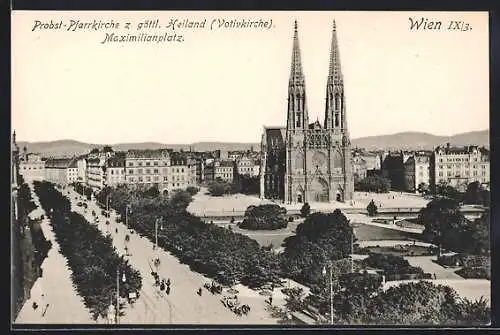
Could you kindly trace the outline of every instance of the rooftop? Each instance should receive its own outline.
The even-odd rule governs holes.
[[[48,168],[67,168],[74,162],[76,162],[76,160],[72,158],[48,158],[46,161],[45,166]]]
[[[124,167],[125,165],[125,157],[121,155],[119,155],[112,157],[108,158],[107,162],[106,163],[108,167]]]
[[[126,154],[126,158],[164,158],[169,157],[169,150],[167,149],[152,149],[138,150],[134,150],[130,149],[132,150],[128,150]]]

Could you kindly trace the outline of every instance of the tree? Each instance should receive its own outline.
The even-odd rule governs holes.
[[[35,185],[35,191],[39,197],[42,208],[47,212],[52,211],[51,224],[62,254],[67,258],[69,266],[72,272],[72,279],[79,294],[83,297],[85,304],[91,311],[94,318],[105,317],[109,303],[114,297],[114,292],[116,271],[118,267],[126,274],[127,282],[120,286],[119,296],[126,298],[129,292],[138,292],[142,284],[142,279],[140,273],[131,267],[126,260],[118,255],[113,247],[111,238],[103,235],[96,227],[92,225],[81,215],[71,211],[71,205],[69,200],[54,188],[53,184],[44,181]]]
[[[277,229],[286,228],[288,223],[285,217],[286,213],[286,209],[277,205],[271,204],[264,204],[266,205],[253,206],[249,206],[246,211],[244,219],[239,226],[239,227],[243,229],[258,230],[273,230]]]
[[[310,214],[311,210],[311,209],[310,205],[306,202],[307,203],[304,203],[300,211],[300,213],[302,217],[306,217]]]
[[[102,148],[102,152],[106,153],[110,152],[114,152],[114,151],[111,146],[105,146]]]
[[[352,227],[349,225],[349,221],[341,211],[337,209],[332,213],[328,214],[322,213],[313,213],[297,226],[296,235],[286,238],[284,242],[284,252],[280,255],[283,271],[293,279],[306,285],[314,285],[324,280],[321,273],[323,266],[329,261],[333,261],[347,258],[351,250],[351,239],[354,240]]]
[[[374,202],[373,198],[368,205],[367,208],[368,215],[372,217],[376,215],[377,213],[378,208]]]
[[[411,266],[408,261],[403,258],[403,257],[390,254],[385,254],[371,253],[367,258],[363,260],[363,264],[372,268],[383,270],[386,275],[394,275],[417,274],[423,274],[423,270],[420,268]]]
[[[306,304],[304,300],[305,296],[303,289],[300,287],[292,287],[294,288],[285,289],[283,290],[286,296],[285,299],[285,306],[288,311],[292,312],[296,312],[304,310],[306,306]]]
[[[445,183],[446,182],[440,182],[436,187],[436,194],[445,197],[458,201],[461,201],[463,197],[461,193],[456,189],[452,186]]]
[[[424,195],[429,193],[430,189],[429,190],[429,185],[423,182],[418,185],[417,190],[420,194],[424,194]]]
[[[482,185],[477,181],[476,181],[469,184],[464,195],[464,203],[469,204],[489,206],[490,192],[482,187]]]
[[[191,269],[217,281],[224,285],[232,285],[239,282],[250,287],[258,287],[270,282],[279,282],[280,265],[278,256],[272,251],[262,249],[257,242],[249,237],[212,224],[207,224],[197,217],[187,212],[186,208],[192,200],[190,192],[179,190],[172,192],[170,197],[145,198],[138,192],[122,185],[113,189],[111,196],[111,205],[123,215],[126,204],[131,205],[132,211],[128,216],[129,228],[155,242],[155,231],[153,223],[157,217],[164,217],[163,229],[158,238],[158,246],[171,252],[184,264],[189,265]]]
[[[217,180],[208,185],[208,189],[209,193],[213,196],[222,196],[230,191],[230,186],[228,183],[224,182],[221,180]]]
[[[450,250],[458,251],[463,249],[469,242],[464,239],[464,233],[467,227],[469,221],[464,216],[461,212],[459,203],[454,199],[445,197],[435,199],[428,203],[426,207],[420,210],[418,218],[418,222],[425,226],[423,234],[426,239],[431,242],[442,246]]]
[[[356,190],[361,191],[367,192],[386,193],[390,191],[391,187],[391,181],[383,176],[377,175],[371,175],[357,182],[355,186]]]
[[[490,239],[490,213],[488,209],[480,218],[476,219],[473,223],[469,224],[466,238],[467,245],[470,253],[476,255],[490,255],[491,246]]]
[[[470,300],[466,298],[459,301],[458,306],[458,318],[460,323],[467,325],[487,325],[491,320],[491,309],[488,305],[487,300],[483,297],[474,301]]]
[[[240,188],[239,192],[243,193],[244,194],[258,194],[260,189],[260,181],[259,177],[252,176],[248,175],[240,175],[239,178],[240,184]]]
[[[199,192],[199,188],[198,188],[194,186],[188,186],[186,189],[187,192],[192,196],[193,196]]]
[[[160,196],[160,192],[158,188],[159,187],[154,186],[148,189],[144,192],[144,196],[148,197],[155,198],[159,196]]]

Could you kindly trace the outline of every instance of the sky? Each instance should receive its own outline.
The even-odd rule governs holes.
[[[484,12],[241,12],[63,12],[13,11],[12,17],[12,125],[19,141],[47,141],[65,139],[104,144],[147,141],[176,144],[204,141],[239,142],[259,142],[264,126],[286,125],[287,94],[292,52],[293,22],[297,19],[310,122],[323,119],[327,75],[333,19],[336,21],[344,84],[348,126],[351,138],[415,131],[446,135],[489,128],[489,75],[488,14]],[[207,19],[205,28],[178,29],[174,32],[183,38],[183,42],[147,43],[102,43],[107,32],[118,34],[174,34],[173,30],[165,28],[171,19],[198,21]],[[71,20],[89,22],[95,20],[120,22],[118,29],[99,30],[33,29],[36,21],[69,24]],[[210,30],[211,21],[223,20],[265,20],[272,28],[225,28]],[[442,30],[410,30],[410,18],[442,21]],[[446,30],[449,20],[463,20],[471,29],[467,31]],[[162,27],[137,30],[137,23],[158,19]],[[129,29],[124,28],[124,22],[132,22]]]

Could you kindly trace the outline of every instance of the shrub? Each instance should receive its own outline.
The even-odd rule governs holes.
[[[199,192],[199,188],[192,186],[188,186],[186,189],[187,192],[192,196],[193,196]]]
[[[372,217],[376,215],[377,213],[378,208],[374,202],[375,201],[371,200],[367,207],[367,209],[368,215]]]
[[[300,210],[300,213],[302,217],[308,217],[306,216],[310,215],[311,210],[310,206],[306,201],[306,204],[305,202]]]
[[[272,230],[279,229],[287,227],[287,220],[285,219],[286,209],[277,205],[271,204],[265,204],[267,205],[251,206],[248,207],[245,213],[245,217],[243,221],[240,225],[240,228],[244,229],[257,230]]]
[[[423,274],[423,270],[421,268],[412,266],[402,257],[389,254],[385,254],[371,253],[367,258],[363,260],[364,265],[374,268],[383,270],[386,275],[393,275],[416,274]]]
[[[455,272],[456,273],[462,277],[466,279],[484,279],[491,280],[491,270],[485,267],[463,267],[463,268]]]

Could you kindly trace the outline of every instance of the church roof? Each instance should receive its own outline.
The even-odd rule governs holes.
[[[322,129],[322,127],[319,121],[320,120],[316,120],[314,123],[310,123],[309,125],[309,129]]]

